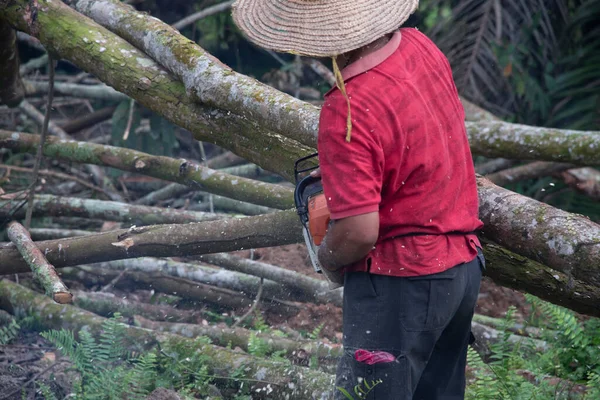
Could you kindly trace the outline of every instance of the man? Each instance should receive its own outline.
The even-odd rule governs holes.
[[[484,260],[475,231],[484,226],[478,218],[478,201],[474,169],[464,123],[464,111],[459,99],[447,59],[431,41],[417,30],[400,27],[418,6],[418,0],[239,0],[234,4],[233,19],[250,40],[269,49],[317,57],[333,57],[339,85],[326,93],[320,117],[318,148],[323,187],[332,221],[318,254],[320,262],[330,273],[344,279],[343,341],[345,352],[338,365],[336,398],[345,399],[344,391],[359,398],[386,399],[464,399],[466,352],[471,336],[470,325],[479,289]]]

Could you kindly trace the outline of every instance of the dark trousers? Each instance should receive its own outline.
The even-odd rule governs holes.
[[[485,261],[481,252],[473,261],[459,265],[441,273],[419,277],[402,278],[355,272],[346,274],[344,288],[343,331],[344,354],[338,364],[336,387],[341,387],[355,399],[398,400],[455,400],[464,399],[466,355],[471,335],[471,322],[480,287],[480,283]],[[396,360],[370,365],[355,360],[355,351],[359,349],[391,353]],[[336,388],[335,399],[347,400],[348,396]]]

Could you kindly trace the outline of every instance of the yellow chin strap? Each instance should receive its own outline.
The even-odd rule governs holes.
[[[344,81],[335,57],[332,57],[333,64],[333,68],[336,81],[336,85],[339,89],[346,100],[348,108],[347,120],[347,124],[346,141],[349,142],[351,141],[351,132],[352,128],[351,115],[350,101],[346,91]]]

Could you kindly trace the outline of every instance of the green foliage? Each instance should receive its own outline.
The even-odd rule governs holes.
[[[9,344],[11,342],[17,337],[21,328],[19,324],[13,319],[8,325],[0,328],[0,344],[3,345]]]
[[[364,380],[353,387],[354,394],[350,394],[347,390],[341,387],[336,387],[336,389],[342,393],[347,399],[352,400],[357,400],[366,398],[367,396],[374,388],[374,387],[383,382],[380,380],[376,380],[378,381],[372,380],[370,383],[366,380]]]
[[[271,348],[269,344],[263,339],[257,336],[255,332],[251,332],[249,336],[248,345],[248,353],[258,357],[264,357],[270,352]]]
[[[41,335],[56,346],[65,356],[69,358],[80,375],[80,379],[74,383],[75,398],[84,400],[125,398],[130,399],[143,399],[158,386],[180,390],[183,397],[194,398],[207,395],[209,385],[212,381],[206,362],[206,356],[197,350],[211,341],[203,336],[192,341],[178,341],[165,343],[162,348],[154,349],[135,357],[127,352],[124,340],[126,336],[126,327],[119,322],[120,315],[116,314],[104,323],[98,339],[94,338],[88,331],[82,330],[78,332],[78,341],[72,331],[62,329],[43,332]],[[45,398],[49,399],[50,394],[44,394]]]
[[[587,399],[598,398],[600,378],[600,320],[592,318],[583,323],[579,322],[574,313],[564,308],[543,301],[531,295],[526,295],[528,302],[532,305],[535,315],[539,313],[539,317],[532,317],[532,322],[539,322],[540,331],[545,332],[543,338],[549,346],[545,352],[535,352],[531,340],[524,338],[522,342],[516,344],[509,341],[510,333],[508,328],[514,324],[514,307],[509,309],[500,330],[501,334],[500,340],[491,346],[492,355],[487,365],[475,350],[469,347],[467,355],[468,370],[473,379],[467,386],[466,399],[480,400],[495,399],[519,400],[524,399]],[[588,387],[587,393],[582,393],[572,390],[577,383]]]

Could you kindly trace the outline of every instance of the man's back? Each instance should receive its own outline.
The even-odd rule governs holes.
[[[322,114],[319,144],[325,191],[333,217],[345,217],[356,211],[374,211],[376,203],[380,216],[380,234],[375,250],[367,257],[370,267],[363,261],[349,267],[346,271],[362,271],[368,268],[372,273],[401,276],[425,275],[440,272],[462,262],[470,261],[476,256],[479,243],[475,235],[465,235],[483,226],[478,217],[478,203],[473,165],[464,126],[464,111],[459,99],[446,58],[429,39],[415,29],[405,28],[394,35],[387,49],[371,59],[360,60],[345,70],[346,86],[351,105],[353,124],[352,142],[343,143],[344,120],[338,116],[346,102],[336,89],[326,96]],[[355,188],[354,193],[339,188],[342,184]],[[335,146],[338,151],[328,151]]]

